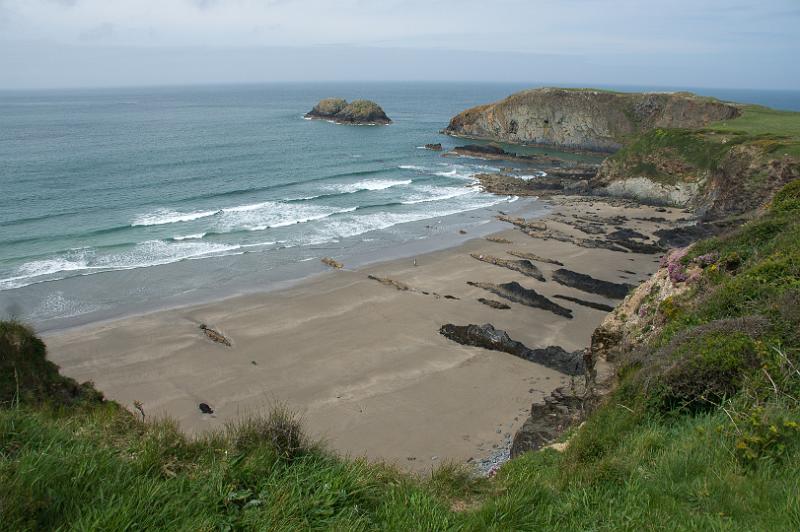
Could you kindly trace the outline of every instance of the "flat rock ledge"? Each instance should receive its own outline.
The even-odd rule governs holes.
[[[453,324],[445,324],[440,329],[440,333],[447,338],[463,345],[474,346],[492,350],[501,351],[550,368],[572,376],[583,375],[585,371],[583,355],[583,351],[569,352],[558,346],[550,346],[539,349],[530,349],[520,342],[512,340],[505,331],[496,329],[491,324],[458,326]]]

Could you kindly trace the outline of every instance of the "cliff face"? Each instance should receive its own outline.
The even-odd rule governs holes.
[[[458,136],[499,140],[513,143],[547,145],[573,149],[610,152],[618,150],[631,135],[657,128],[699,128],[712,122],[736,118],[740,114],[739,106],[687,93],[621,93],[591,90],[544,88],[519,92],[495,103],[471,108],[454,117],[446,128],[445,133]]]

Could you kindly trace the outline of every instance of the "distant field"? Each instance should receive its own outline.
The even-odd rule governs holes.
[[[717,123],[708,128],[719,132],[743,133],[749,135],[769,135],[779,137],[785,137],[788,142],[784,142],[787,154],[800,157],[800,113],[787,111],[780,111],[758,106],[747,106],[744,110],[742,116],[736,119]]]

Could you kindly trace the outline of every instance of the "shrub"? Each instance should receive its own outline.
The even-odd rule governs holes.
[[[265,444],[270,445],[280,459],[291,461],[313,450],[315,446],[310,441],[304,432],[302,418],[284,404],[277,404],[272,407],[267,417],[247,417],[236,425],[228,427],[235,447],[242,452],[251,450]]]
[[[780,460],[788,454],[790,447],[800,439],[800,424],[793,420],[786,419],[783,415],[768,411],[762,407],[754,407],[746,418],[742,428],[743,432],[738,439],[735,448],[736,457],[742,462],[749,465],[753,465],[755,461],[765,459],[776,461]]]
[[[759,317],[720,320],[695,327],[675,335],[667,345],[652,352],[645,349],[630,355],[627,364],[642,368],[637,372],[632,372],[631,382],[622,388],[629,395],[637,389],[654,409],[663,413],[675,410],[697,412],[711,409],[723,399],[739,391],[745,379],[758,365],[758,356],[754,337],[760,337],[769,325],[768,321]]]
[[[776,193],[772,201],[771,210],[776,213],[783,213],[787,212],[800,211],[800,179],[796,179],[786,185]]]

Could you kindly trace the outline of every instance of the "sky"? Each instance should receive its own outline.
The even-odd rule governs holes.
[[[0,89],[125,86],[292,81],[370,81],[393,80],[543,82],[570,84],[773,89],[800,89],[800,0],[211,0],[0,0]]]

